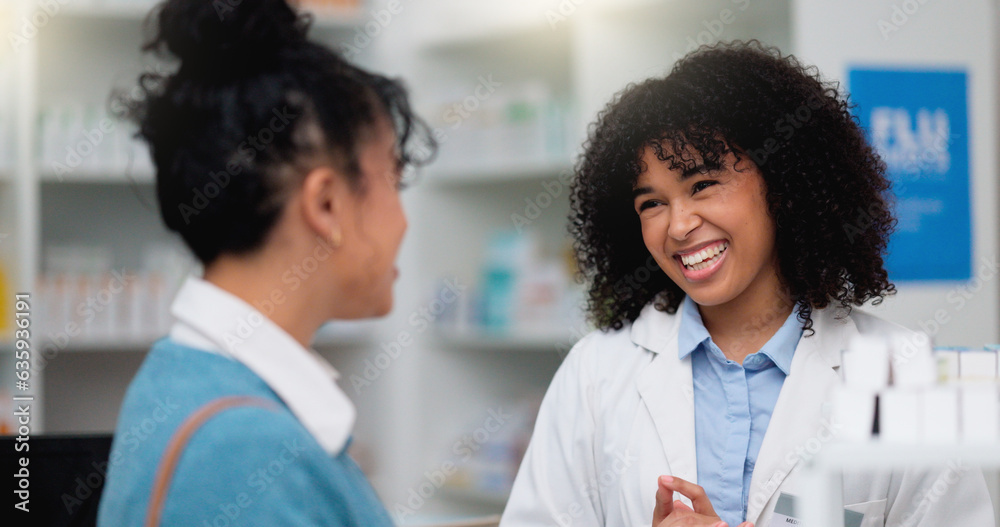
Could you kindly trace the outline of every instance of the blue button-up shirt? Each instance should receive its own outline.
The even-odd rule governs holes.
[[[751,478],[760,448],[782,385],[789,372],[794,351],[803,331],[795,308],[782,326],[760,350],[747,356],[742,365],[726,358],[720,348],[712,341],[694,301],[688,297],[682,302],[680,330],[678,341],[680,359],[692,355],[697,472],[697,483],[704,488],[717,514],[732,526],[745,522]]]

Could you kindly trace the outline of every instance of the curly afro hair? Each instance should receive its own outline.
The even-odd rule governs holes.
[[[748,155],[759,168],[765,181],[767,206],[775,225],[779,275],[798,311],[803,326],[811,335],[812,311],[833,304],[849,309],[873,299],[875,304],[895,291],[884,268],[883,256],[895,222],[890,210],[890,184],[885,175],[885,166],[868,142],[836,84],[823,83],[817,71],[754,40],[703,47],[681,59],[667,76],[632,84],[615,96],[591,126],[571,187],[570,227],[580,271],[589,282],[588,314],[600,329],[619,329],[635,320],[644,306],[652,302],[661,311],[675,313],[685,294],[657,265],[643,243],[639,218],[633,208],[632,190],[642,169],[640,157],[647,146],[672,168],[691,168],[691,156],[669,152],[696,152],[707,166],[718,166],[731,151],[739,159]]]

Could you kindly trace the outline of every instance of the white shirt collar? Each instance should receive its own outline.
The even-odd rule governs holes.
[[[179,343],[198,349],[219,354],[242,363],[261,378],[284,402],[327,452],[335,456],[344,448],[352,430],[356,414],[353,404],[335,382],[340,375],[329,363],[313,350],[305,348],[278,326],[243,300],[204,280],[191,276],[183,284],[170,309],[177,320],[170,332],[170,338]]]

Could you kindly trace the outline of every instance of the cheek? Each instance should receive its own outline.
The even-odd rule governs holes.
[[[649,252],[658,258],[658,253],[663,250],[663,240],[665,225],[660,225],[653,219],[640,219],[640,225],[641,233],[645,246]]]

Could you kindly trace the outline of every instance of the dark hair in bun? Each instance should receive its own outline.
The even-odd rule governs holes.
[[[197,257],[206,265],[222,254],[245,254],[259,248],[280,214],[287,195],[297,178],[313,167],[328,163],[341,171],[358,191],[363,190],[356,149],[379,118],[386,118],[394,127],[403,164],[423,164],[433,156],[437,146],[426,124],[413,113],[401,82],[359,69],[329,49],[306,38],[311,18],[297,12],[283,0],[246,0],[234,6],[206,0],[168,0],[156,7],[149,20],[155,34],[143,49],[180,60],[173,74],[144,73],[139,82],[144,98],[130,105],[129,116],[139,124],[139,136],[148,142],[156,170],[157,196],[165,226],[179,233]]]

